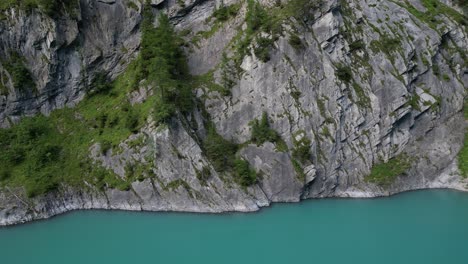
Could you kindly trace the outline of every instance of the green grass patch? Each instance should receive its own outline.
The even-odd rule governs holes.
[[[5,71],[4,70],[0,70],[0,95],[7,95],[9,94],[8,83],[10,80],[7,75]],[[5,67],[4,65],[3,67]]]
[[[410,108],[417,110],[417,111],[421,111],[420,104],[420,100],[421,100],[420,96],[416,93],[412,95],[406,104],[410,106],[412,107]]]
[[[361,86],[355,82],[352,85],[355,95],[358,98],[355,98],[355,103],[356,101],[357,105],[363,108],[371,108],[371,102],[369,97]]]
[[[69,108],[53,111],[49,117],[39,116],[24,119],[12,128],[0,130],[0,147],[4,150],[0,154],[0,162],[2,166],[0,173],[0,185],[19,187],[24,186],[29,197],[40,195],[56,189],[62,184],[73,186],[84,186],[84,182],[95,185],[100,189],[107,188],[115,188],[128,191],[131,179],[121,179],[113,173],[92,162],[89,157],[91,145],[98,143],[101,148],[101,154],[105,154],[142,127],[151,115],[159,122],[169,120],[176,111],[185,112],[191,108],[191,78],[186,74],[185,59],[179,48],[179,40],[165,16],[161,16],[159,28],[153,28],[151,24],[152,16],[147,14],[144,23],[141,52],[138,58],[128,66],[127,70],[111,83],[104,73],[97,73],[88,89],[87,97],[73,109]],[[131,105],[128,99],[129,95],[142,81],[154,88],[154,94],[141,103]],[[15,81],[20,84],[25,81]]]
[[[356,41],[355,41],[349,44],[350,53],[351,52],[352,52],[356,50],[360,50],[365,49],[365,44],[362,40],[358,40]]]
[[[112,89],[89,96],[72,109],[68,108],[54,111],[49,117],[39,116],[23,119],[19,124],[7,129],[0,129],[0,145],[5,151],[0,152],[0,159],[3,166],[2,173],[5,177],[0,181],[0,185],[5,185],[17,187],[24,186],[29,196],[37,196],[56,189],[61,183],[72,186],[82,186],[85,181],[94,185],[101,189],[105,186],[113,188],[126,189],[129,185],[112,173],[91,162],[89,158],[89,149],[94,143],[99,143],[101,147],[101,153],[105,154],[112,148],[128,137],[142,126],[151,112],[155,97],[151,97],[143,103],[130,106],[127,96],[132,89],[131,85],[135,69],[135,62],[128,67],[127,71],[113,82],[108,82]]]
[[[465,133],[464,141],[463,142],[463,146],[458,155],[458,167],[463,178],[468,178],[468,137],[467,135],[468,133]]]
[[[302,182],[304,182],[306,177],[304,170],[301,165],[300,162],[294,159],[291,159],[292,164],[294,169],[296,173],[296,177]]]
[[[237,3],[227,6],[225,5],[215,10],[211,17],[208,18],[206,22],[208,23],[212,22],[212,25],[210,29],[206,31],[201,31],[197,32],[195,36],[192,38],[191,42],[197,47],[201,38],[206,39],[211,37],[222,28],[225,23],[226,22],[235,17],[238,13],[242,3]]]
[[[55,17],[59,15],[64,12],[73,13],[79,5],[79,0],[2,0],[0,3],[0,11],[4,11],[12,8],[16,8],[21,10],[30,11],[33,9],[38,9],[48,15],[48,16]]]
[[[214,19],[215,17],[217,21],[224,22],[228,21],[230,18],[235,17],[238,13],[239,10],[241,6],[240,2],[235,4],[229,5],[224,5],[216,10],[215,11],[212,16]]]
[[[197,76],[193,76],[192,80],[191,81],[191,86],[195,88],[202,87],[207,89],[212,92],[215,91],[219,92],[222,96],[229,96],[231,93],[230,87],[217,84],[214,79],[214,70],[210,71],[205,74]]]
[[[388,55],[391,55],[391,53],[400,49],[401,49],[401,42],[399,39],[390,37],[386,34],[382,34],[379,41],[375,40],[371,41],[370,45],[370,49],[374,52],[383,52]]]
[[[365,181],[376,184],[383,187],[386,187],[392,184],[398,176],[402,175],[408,171],[411,167],[411,160],[408,155],[403,153],[391,159],[385,163],[384,162],[380,163],[374,164],[369,175],[365,176]]]
[[[257,175],[254,169],[252,169],[247,161],[238,157],[237,153],[240,148],[240,146],[224,138],[216,132],[216,129],[213,123],[209,122],[207,125],[207,133],[206,137],[203,141],[203,146],[204,152],[217,172],[222,173],[229,173],[234,176],[234,181],[240,185],[246,187],[255,184],[257,181]],[[202,171],[197,173],[197,176],[202,184],[207,182],[203,175],[207,175],[210,171],[208,170],[204,172]]]
[[[235,53],[234,60],[237,67],[242,63],[243,58],[251,53],[251,44],[255,39],[257,44],[254,48],[254,53],[261,61],[265,62],[270,59],[270,52],[274,43],[282,33],[284,23],[292,23],[291,18],[295,18],[295,20],[301,23],[306,23],[313,20],[315,11],[322,5],[323,0],[292,0],[282,3],[278,1],[275,6],[268,8],[263,7],[257,0],[247,0],[247,4],[246,23],[247,27],[244,31],[240,31],[238,35],[235,39]],[[299,48],[298,43],[298,39],[293,37],[292,42],[293,47]],[[260,32],[268,33],[270,37],[258,37]]]
[[[405,8],[413,15],[421,21],[425,23],[430,27],[437,30],[438,26],[442,23],[440,16],[444,15],[455,21],[461,25],[468,26],[468,17],[466,14],[462,14],[437,0],[421,0],[421,4],[427,9],[426,12],[422,12],[413,6],[407,1],[405,1],[405,4],[399,4]],[[458,4],[466,11],[468,9],[465,0],[460,0]]]
[[[465,132],[465,134],[462,148],[458,154],[458,167],[462,177],[464,178],[468,178],[468,133]],[[466,98],[464,101],[463,112],[465,120],[466,122],[468,119],[468,101]]]
[[[302,131],[295,133],[293,140],[294,148],[292,152],[292,154],[293,158],[303,164],[309,161],[311,157],[310,149],[311,147],[311,141],[307,137],[303,131]],[[297,135],[302,135],[300,139],[296,140]]]

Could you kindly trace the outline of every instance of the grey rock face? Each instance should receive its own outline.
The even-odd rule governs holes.
[[[175,121],[167,128],[156,127],[151,120],[139,132],[120,144],[121,151],[102,155],[98,143],[90,149],[90,157],[121,177],[125,177],[129,165],[146,167],[142,180],[133,182],[129,191],[110,189],[99,191],[91,186],[84,191],[63,186],[60,192],[32,199],[26,199],[23,190],[6,188],[0,192],[0,226],[49,217],[69,210],[99,208],[128,210],[214,212],[233,211],[254,211],[273,202],[296,202],[302,199],[329,197],[372,197],[389,195],[404,191],[427,188],[449,188],[466,190],[468,182],[459,176],[456,157],[463,143],[465,122],[461,112],[468,80],[468,71],[462,53],[468,49],[467,28],[442,15],[440,25],[430,26],[404,8],[404,1],[353,0],[349,1],[325,1],[308,23],[291,19],[283,24],[283,34],[273,43],[269,61],[263,62],[252,52],[243,58],[240,66],[242,70],[228,97],[204,88],[197,90],[197,98],[203,102],[219,134],[238,143],[247,143],[251,135],[250,122],[266,112],[271,126],[286,143],[288,150],[280,152],[273,143],[267,142],[262,145],[244,144],[239,153],[260,176],[257,184],[244,189],[232,180],[232,176],[216,172],[196,137],[203,138],[205,133],[200,109],[195,109],[190,121],[197,124],[198,130],[189,127],[182,121]],[[22,116],[75,104],[85,95],[85,88],[96,72],[103,71],[114,77],[124,69],[128,60],[136,56],[139,43],[140,10],[128,8],[125,1],[82,1],[78,17],[65,17],[59,22],[36,12],[27,15],[11,11],[9,20],[0,22],[0,54],[5,57],[10,49],[18,50],[25,58],[38,87],[37,95],[20,94],[11,87],[8,95],[0,96],[0,118],[5,126]],[[212,70],[218,82],[223,71],[218,66],[223,50],[230,56],[234,53],[228,46],[244,25],[245,4],[237,14],[207,38],[202,38],[187,48],[190,70],[194,74],[204,74]],[[209,31],[214,23],[206,20],[223,1],[184,1],[183,5],[174,1],[153,1],[154,8],[166,11],[179,31],[189,29],[187,40],[203,31]],[[411,157],[411,168],[387,187],[364,181],[374,165],[399,156],[403,153]],[[294,164],[293,150],[302,138],[310,141],[310,160],[298,166]],[[132,103],[138,103],[151,93],[142,88],[129,98]],[[302,48],[292,47],[289,40],[292,34],[299,36]],[[135,148],[128,143],[142,136],[144,144]],[[201,171],[210,171],[206,183],[198,177]],[[410,0],[415,7],[424,11],[424,6],[417,0]],[[276,1],[259,1],[266,6],[274,6]],[[344,70],[350,73],[348,80],[342,77]],[[224,1],[225,5],[239,1]],[[39,30],[31,25],[41,25]]]
[[[136,10],[127,7],[128,1],[118,0],[109,5],[109,1],[82,0],[76,14],[69,14],[57,19],[53,19],[44,14],[34,10],[29,14],[22,11],[13,10],[6,14],[7,18],[0,21],[0,56],[5,59],[10,57],[14,51],[24,58],[26,66],[29,70],[37,87],[30,87],[25,91],[19,91],[10,83],[6,94],[0,95],[0,125],[4,127],[10,125],[10,121],[14,122],[24,115],[32,115],[40,112],[47,114],[54,109],[74,105],[82,99],[89,84],[97,72],[106,72],[109,76],[114,77],[122,71],[135,54],[140,42],[139,24],[141,19],[140,13]],[[0,71],[5,70],[0,64]]]

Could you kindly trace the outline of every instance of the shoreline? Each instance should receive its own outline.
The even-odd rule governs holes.
[[[138,210],[114,208],[83,208],[71,209],[44,217],[33,218],[9,223],[6,224],[0,223],[0,230],[5,229],[14,228],[20,226],[46,221],[51,219],[69,214],[74,212],[85,211],[93,211],[126,212],[132,213],[137,212],[149,214],[162,213],[189,214],[223,215],[234,214],[244,214],[261,212],[263,209],[270,208],[276,205],[301,203],[305,201],[320,200],[329,200],[333,199],[340,200],[376,200],[394,197],[401,194],[434,190],[439,190],[464,193],[468,193],[468,189],[452,187],[436,187],[434,188],[418,188],[406,190],[399,192],[394,192],[387,195],[381,194],[382,195],[377,194],[374,196],[352,196],[346,197],[342,196],[320,197],[302,199],[298,201],[272,202],[264,206],[260,206],[255,210],[230,210],[214,212],[210,212],[201,210],[200,211],[174,210]]]

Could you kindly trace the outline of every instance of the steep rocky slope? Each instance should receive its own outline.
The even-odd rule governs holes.
[[[201,212],[254,211],[273,202],[293,202],[309,198],[332,197],[376,197],[420,188],[451,188],[466,190],[467,182],[459,170],[457,156],[464,144],[465,120],[462,112],[468,79],[468,33],[463,1],[410,0],[406,1],[375,0],[329,1],[324,0],[246,1],[239,0],[209,1],[150,1],[151,12],[158,17],[165,12],[183,39],[191,79],[185,81],[192,89],[194,107],[189,111],[179,111],[166,122],[157,122],[153,115],[143,116],[141,126],[121,135],[115,145],[106,149],[102,140],[91,141],[85,155],[87,165],[104,169],[121,182],[114,185],[107,174],[103,180],[93,174],[76,181],[65,180],[41,193],[28,193],[13,173],[0,182],[0,226],[44,218],[75,209],[169,210]],[[57,125],[58,135],[68,130],[60,125],[61,114],[54,115],[54,109],[73,107],[66,110],[75,120],[86,120],[87,107],[101,107],[87,97],[97,77],[119,80],[135,72],[129,62],[136,59],[142,48],[141,41],[144,4],[135,0],[81,0],[76,8],[51,17],[38,9],[26,10],[16,7],[4,10],[0,23],[0,94],[0,123],[4,128],[20,126],[22,117],[40,113],[53,116],[42,119]],[[142,81],[134,89],[123,92],[132,107],[145,109],[160,88],[160,84]],[[12,64],[20,68],[32,81],[15,81]],[[78,137],[80,132],[75,131],[63,137]],[[69,172],[61,170],[64,180]]]

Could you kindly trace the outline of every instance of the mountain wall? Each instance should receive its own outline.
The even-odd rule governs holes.
[[[303,199],[334,197],[374,197],[423,188],[448,188],[466,190],[468,185],[462,169],[465,131],[464,99],[468,82],[468,39],[466,5],[463,1],[401,0],[276,0],[247,1],[239,0],[158,0],[146,4],[154,16],[153,25],[158,26],[158,17],[166,13],[181,39],[190,78],[182,79],[182,83],[191,87],[193,105],[190,111],[178,111],[165,123],[157,122],[153,115],[143,116],[141,124],[108,149],[104,149],[104,141],[90,140],[85,162],[104,169],[126,184],[122,189],[107,179],[97,181],[98,176],[85,176],[77,182],[67,180],[67,170],[61,170],[63,181],[39,195],[28,194],[15,172],[24,169],[19,163],[5,181],[0,181],[0,226],[44,218],[77,209],[108,209],[205,212],[254,211],[273,202],[297,202]],[[3,9],[0,24],[0,125],[6,129],[14,129],[27,116],[45,115],[44,120],[56,124],[57,131],[66,131],[54,115],[54,111],[71,111],[75,121],[85,123],[90,107],[104,112],[88,96],[97,77],[105,75],[106,80],[121,80],[140,56],[145,3],[134,0],[80,0],[77,7],[52,16],[37,8],[30,10],[15,7]],[[151,101],[162,86],[159,82],[142,82],[123,94],[134,108]],[[25,82],[15,77],[15,69],[28,78]],[[75,130],[66,137],[77,137],[81,132]]]

